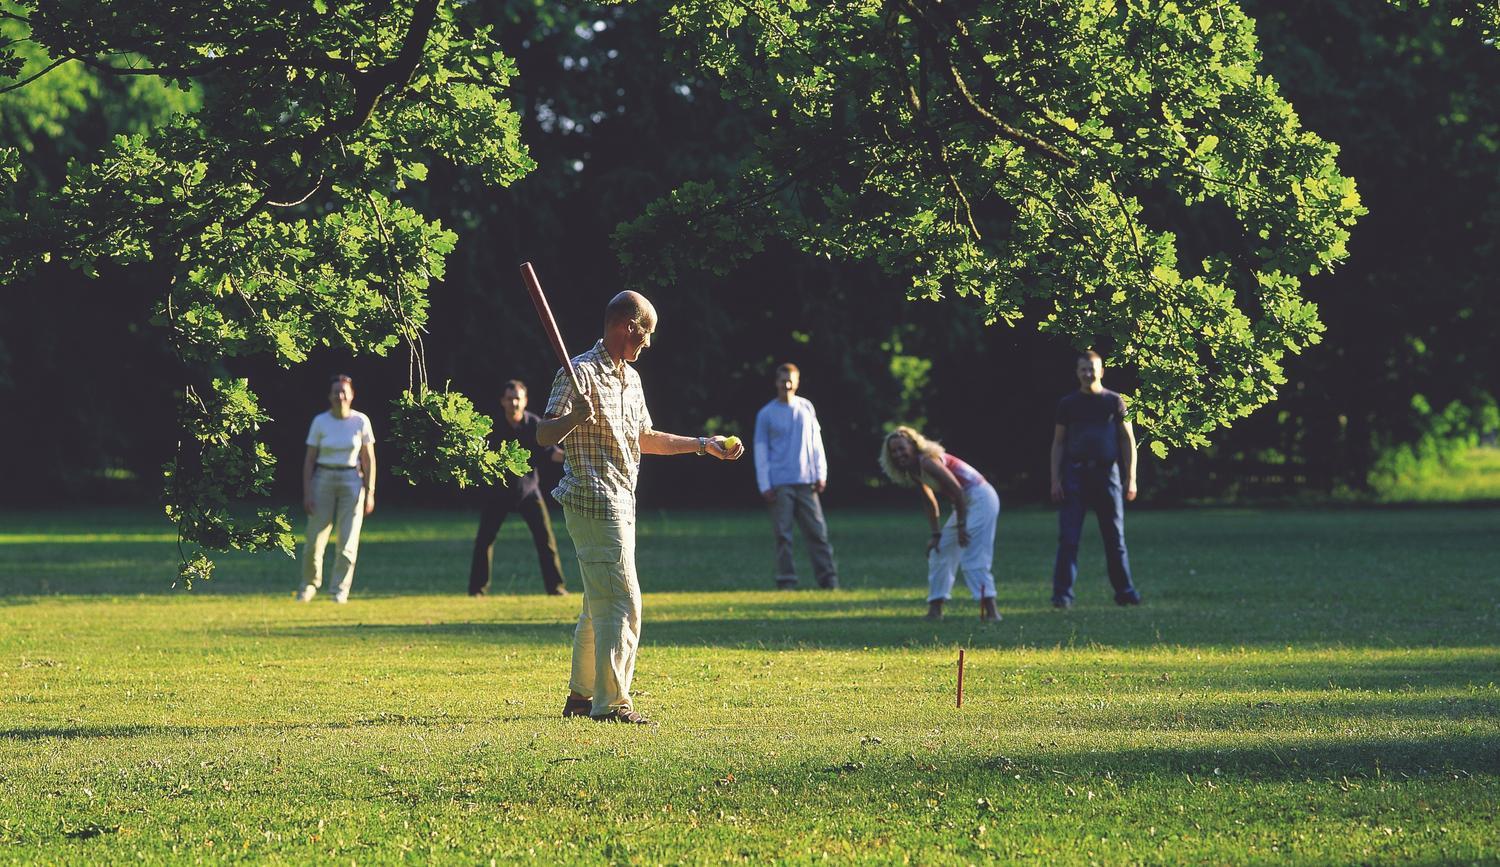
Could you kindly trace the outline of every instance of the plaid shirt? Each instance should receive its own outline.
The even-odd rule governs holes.
[[[602,519],[634,518],[635,511],[635,490],[641,455],[639,437],[653,428],[639,375],[628,363],[616,364],[599,340],[591,350],[572,359],[575,373],[594,404],[595,421],[579,425],[564,441],[564,475],[552,495],[564,507],[586,517]],[[560,368],[554,379],[545,413],[551,419],[571,412],[577,395],[565,368]]]

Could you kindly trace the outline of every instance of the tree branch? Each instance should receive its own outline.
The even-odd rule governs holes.
[[[275,207],[282,208],[290,208],[298,206],[304,203],[314,195],[321,187],[325,179],[326,175],[321,175],[317,181],[308,192],[303,195],[295,201],[281,202],[266,199],[265,204]]]
[[[983,238],[974,220],[971,205],[956,176],[948,157],[946,144],[933,128],[930,118],[926,69],[924,54],[918,54],[920,91],[913,86],[906,72],[904,60],[901,56],[901,34],[898,24],[891,29],[897,43],[891,52],[893,65],[901,81],[901,87],[906,96],[921,138],[928,148],[933,159],[940,167],[965,214],[968,227],[976,239]],[[924,33],[920,45],[929,52],[936,52],[931,39]]]
[[[63,57],[49,64],[41,70],[25,79],[8,86],[0,88],[0,94],[4,94],[22,88],[48,74],[59,66],[74,58],[68,57]]]
[[[356,130],[370,119],[387,89],[393,85],[403,86],[411,80],[422,58],[425,45],[435,21],[440,0],[419,0],[413,11],[412,19],[397,56],[389,62],[354,75],[355,89],[355,105],[348,115],[329,125],[317,136],[302,140],[320,144],[335,136]]]
[[[935,25],[918,4],[918,0],[897,0],[904,5],[920,28],[931,36],[935,51],[943,54],[941,67],[959,97],[960,105],[1003,138],[1021,146],[1029,151],[1050,161],[1071,168],[1079,166],[1077,161],[1041,138],[1012,126],[1003,120],[976,99],[966,80],[941,45],[945,42]]]
[[[351,62],[335,58],[323,57],[280,58],[239,55],[207,60],[199,64],[178,66],[123,67],[110,64],[96,57],[78,56],[79,60],[97,71],[120,76],[134,75],[173,78],[195,77],[222,71],[241,71],[260,68],[311,68],[352,77],[359,74],[360,70]]]

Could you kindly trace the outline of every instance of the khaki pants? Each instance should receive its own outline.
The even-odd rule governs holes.
[[[338,541],[333,590],[336,595],[347,596],[352,582],[364,512],[365,493],[361,474],[356,470],[330,470],[318,468],[313,476],[314,510],[308,519],[302,562],[304,583],[316,589],[322,587],[324,551],[336,523]]]
[[[793,586],[798,582],[793,555],[793,523],[800,525],[811,557],[817,582],[821,587],[830,588],[838,586],[837,572],[819,497],[811,484],[778,485],[774,489],[775,500],[770,506],[776,543],[775,559],[776,581],[779,586]]]
[[[592,714],[597,716],[631,706],[630,690],[641,632],[641,595],[635,569],[635,525],[633,519],[598,519],[580,515],[565,507],[564,516],[578,556],[582,580],[582,609],[574,635],[570,688],[575,694],[593,698]]]

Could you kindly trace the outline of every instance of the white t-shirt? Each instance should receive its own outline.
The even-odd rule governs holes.
[[[305,444],[318,448],[317,464],[331,466],[358,466],[358,458],[362,445],[374,443],[373,431],[369,418],[363,413],[353,410],[346,419],[337,419],[329,410],[318,415],[313,419]]]

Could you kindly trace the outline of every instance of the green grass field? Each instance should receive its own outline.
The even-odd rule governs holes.
[[[830,513],[846,591],[769,593],[770,531],[761,511],[643,514],[639,558],[646,617],[635,695],[657,726],[641,729],[559,719],[576,598],[543,598],[520,522],[505,527],[496,551],[498,596],[474,601],[463,595],[472,515],[378,512],[369,526],[351,604],[294,604],[296,564],[279,557],[225,557],[217,579],[188,593],[169,590],[176,552],[166,525],[144,512],[0,514],[0,860],[63,863],[138,861],[577,862],[863,861],[874,862],[1496,862],[1500,828],[1500,510],[1136,511],[1130,519],[1131,554],[1146,606],[1119,610],[1111,602],[1096,538],[1085,541],[1079,606],[1065,613],[1047,607],[1054,519],[1043,510],[1002,513],[996,556],[1003,624],[981,628],[966,597],[941,624],[923,621],[925,527],[912,511]],[[968,650],[966,703],[953,707],[957,649]]]

